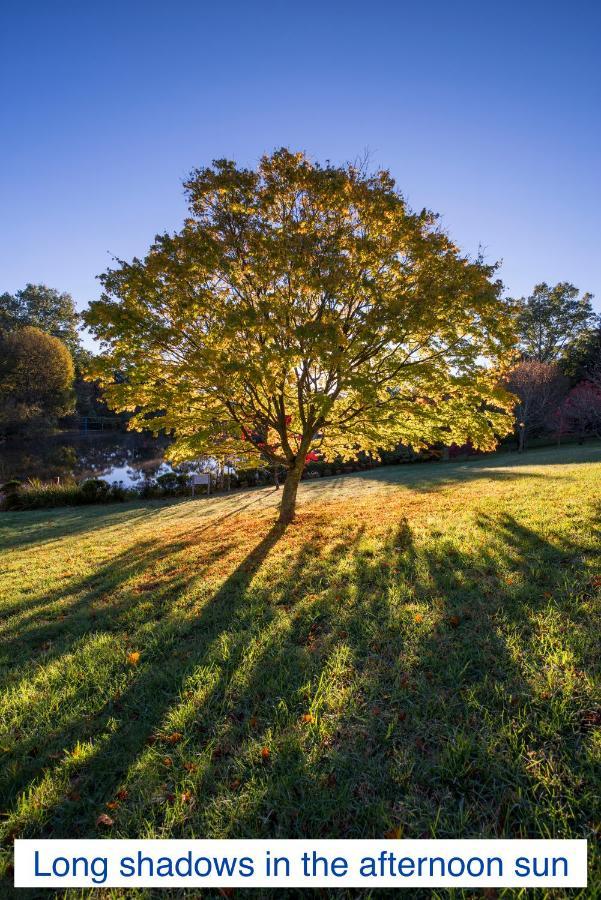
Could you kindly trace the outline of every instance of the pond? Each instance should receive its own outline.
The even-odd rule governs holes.
[[[86,434],[60,434],[6,441],[0,445],[0,482],[11,478],[48,480],[74,478],[78,481],[93,477],[102,478],[111,483],[120,483],[126,488],[140,487],[144,482],[174,470],[165,459],[168,441],[132,433],[114,433],[104,434],[91,432]]]

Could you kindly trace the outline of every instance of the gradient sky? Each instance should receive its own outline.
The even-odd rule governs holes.
[[[601,1],[587,2],[360,2],[136,2],[30,2],[3,0],[0,13],[0,206],[0,292],[38,281],[71,293],[81,308],[100,292],[95,276],[110,264],[112,254],[124,258],[143,254],[156,232],[178,229],[186,210],[180,182],[192,168],[225,156],[253,166],[261,154],[283,145],[340,163],[369,151],[374,166],[388,167],[413,208],[428,207],[442,214],[443,225],[467,253],[476,254],[480,244],[488,260],[502,260],[501,275],[511,296],[527,294],[535,282],[568,280],[596,294],[595,307],[601,310],[601,250],[599,238],[601,207]]]

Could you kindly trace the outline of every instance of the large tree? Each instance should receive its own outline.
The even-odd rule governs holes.
[[[60,339],[68,348],[72,355],[77,355],[81,348],[78,327],[80,317],[70,294],[58,291],[43,284],[29,284],[14,294],[5,293],[0,296],[0,330],[8,331],[27,326],[32,326]]]
[[[73,385],[74,375],[74,365],[68,349],[62,341],[36,328],[28,326],[0,334],[0,429],[5,432],[20,430],[25,426],[52,424],[58,417],[71,411],[74,403]]]
[[[517,301],[519,307],[518,326],[520,348],[525,358],[544,363],[553,363],[561,359],[569,345],[591,328],[597,318],[592,307],[593,294],[587,293],[580,295],[578,288],[567,282],[561,282],[552,287],[543,282],[534,287],[532,294]]]
[[[601,439],[601,386],[590,381],[583,381],[576,385],[565,398],[558,415],[560,433],[577,433],[580,444],[588,436],[595,436]]]
[[[191,214],[178,234],[158,236],[145,258],[122,263],[101,277],[105,292],[84,317],[88,326],[105,345],[92,376],[99,378],[116,409],[135,411],[132,427],[165,429],[176,434],[171,456],[177,461],[203,455],[256,455],[287,467],[279,520],[286,524],[293,518],[298,484],[307,460],[394,447],[401,441],[417,448],[444,440],[489,448],[511,427],[511,399],[499,384],[499,374],[514,339],[512,319],[492,267],[466,258],[436,224],[434,214],[410,212],[387,171],[372,174],[352,166],[319,166],[302,154],[283,149],[263,158],[256,170],[244,169],[225,159],[193,172],[185,185]]]

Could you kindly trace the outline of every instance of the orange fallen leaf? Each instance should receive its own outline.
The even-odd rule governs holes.
[[[257,727],[258,722],[257,718],[254,716],[250,718],[249,723],[250,727],[254,729],[255,728]]]
[[[117,792],[117,798],[122,801],[126,800],[128,798],[129,794],[128,790],[124,789],[122,789]]]
[[[402,826],[399,825],[387,831],[384,835],[385,838],[390,839],[400,839],[402,836]]]
[[[180,741],[183,737],[182,733],[178,732],[174,732],[169,735],[165,737],[165,740],[170,743],[174,744]]]
[[[183,803],[187,803],[191,802],[192,798],[192,793],[189,791],[184,791],[181,796],[181,799]]]
[[[104,825],[105,826],[110,827],[114,825],[114,820],[109,816],[105,813],[100,814],[96,820],[96,826]]]
[[[198,767],[196,764],[189,762],[184,762],[183,767],[186,771],[190,772],[194,772],[196,771]]]
[[[110,810],[115,810],[119,808],[119,803],[117,800],[113,800],[106,803],[106,807]]]
[[[301,717],[301,721],[306,724],[310,724],[315,723],[316,719],[314,715],[310,713],[306,714],[305,714]]]
[[[263,760],[265,760],[269,759],[270,755],[270,750],[268,747],[264,746],[261,751],[261,755]]]
[[[424,619],[423,615],[421,613],[417,613],[414,615],[414,619],[415,623],[422,623]]]
[[[230,784],[230,789],[233,791],[237,791],[240,786],[241,782],[240,779],[234,779]]]
[[[127,654],[127,660],[128,664],[134,666],[138,665],[141,655],[139,651],[133,651]]]

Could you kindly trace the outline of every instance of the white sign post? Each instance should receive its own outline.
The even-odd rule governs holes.
[[[211,477],[210,473],[195,473],[191,475],[192,495],[193,499],[195,495],[195,487],[202,485],[207,485],[207,495],[210,495],[211,487]]]

